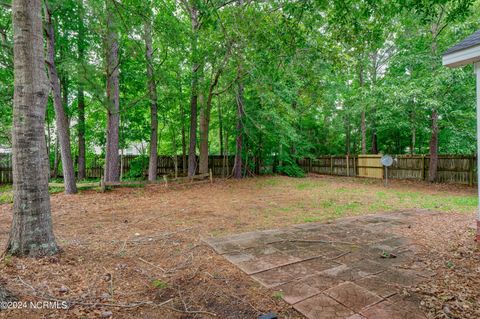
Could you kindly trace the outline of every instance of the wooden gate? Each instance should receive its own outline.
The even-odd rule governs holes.
[[[382,155],[358,155],[358,176],[361,177],[375,178],[382,179],[384,174],[384,170],[380,160],[381,160]]]

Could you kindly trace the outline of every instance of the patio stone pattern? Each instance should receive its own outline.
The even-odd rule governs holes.
[[[422,264],[416,257],[418,247],[409,239],[392,233],[393,227],[409,227],[416,216],[429,214],[433,215],[439,213],[423,210],[412,210],[393,213],[344,218],[331,223],[310,223],[279,229],[252,232],[229,236],[204,239],[213,249],[262,285],[279,293],[283,299],[308,319],[339,318],[357,319],[365,318],[369,319],[426,318],[420,309],[417,300],[403,298],[401,292],[403,287],[417,284],[427,279],[434,274],[423,269]]]

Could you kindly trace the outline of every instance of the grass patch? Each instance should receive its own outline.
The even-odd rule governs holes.
[[[291,192],[298,192],[290,197],[288,201],[281,201],[270,203],[261,210],[262,217],[264,223],[274,225],[279,222],[300,223],[319,222],[343,217],[379,213],[386,213],[408,209],[426,209],[443,212],[470,213],[477,208],[477,199],[475,195],[450,193],[445,191],[431,192],[419,187],[417,191],[414,185],[408,188],[379,188],[375,181],[361,179],[337,183],[331,183],[323,181],[319,183],[314,180],[306,180],[299,182],[287,182],[273,178],[261,181],[262,186],[281,184],[286,189],[286,193]],[[304,195],[303,190],[309,190]]]
[[[307,190],[314,189],[325,186],[325,183],[321,182],[309,181],[305,181],[307,182],[302,182],[296,185],[296,189],[301,190]]]
[[[13,203],[13,198],[12,185],[0,185],[0,204],[4,204]]]
[[[261,188],[266,187],[270,187],[277,186],[279,185],[281,181],[279,178],[273,177],[271,178],[260,179],[257,183],[257,187]]]

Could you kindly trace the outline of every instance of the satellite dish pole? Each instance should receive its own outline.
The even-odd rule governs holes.
[[[380,161],[381,161],[381,163],[384,167],[385,173],[384,171],[385,181],[385,186],[388,186],[388,167],[390,167],[393,163],[393,158],[389,155],[383,155]]]

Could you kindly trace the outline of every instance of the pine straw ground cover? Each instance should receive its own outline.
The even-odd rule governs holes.
[[[272,291],[262,287],[203,244],[201,238],[254,230],[276,228],[299,223],[333,220],[340,217],[415,208],[439,210],[448,213],[435,218],[419,218],[417,223],[410,228],[397,230],[416,239],[426,248],[423,258],[437,274],[432,281],[404,291],[420,293],[421,301],[430,316],[440,318],[478,318],[480,273],[479,253],[472,241],[473,233],[469,227],[476,204],[475,189],[461,186],[428,184],[396,181],[388,188],[383,187],[381,181],[337,177],[311,176],[302,180],[283,177],[268,177],[236,181],[219,181],[215,183],[165,189],[162,185],[142,188],[122,188],[102,193],[92,190],[73,196],[58,194],[52,195],[52,210],[57,240],[64,251],[57,256],[35,260],[5,256],[0,265],[0,285],[4,285],[22,301],[67,300],[72,304],[69,310],[31,309],[0,311],[0,318],[96,318],[112,316],[116,318],[254,318],[259,314],[272,310],[284,318],[301,318],[298,314]],[[6,245],[11,219],[11,204],[0,205],[0,246]]]

